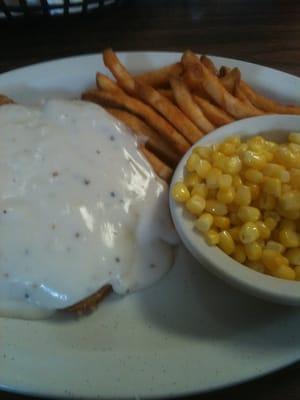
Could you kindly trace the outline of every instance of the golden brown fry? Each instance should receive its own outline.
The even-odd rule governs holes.
[[[258,110],[257,111],[250,107],[250,106],[231,95],[224,87],[216,76],[211,73],[204,65],[201,65],[201,71],[198,72],[202,75],[202,86],[217,104],[218,104],[226,111],[235,118],[240,119],[244,118],[264,114]]]
[[[238,68],[234,68],[228,72],[222,78],[218,78],[220,79],[220,81],[227,91],[232,94],[235,92],[235,88],[239,85],[241,78],[241,74],[239,69]]]
[[[190,50],[186,50],[183,54],[181,60],[181,62],[185,70],[192,66],[201,64],[200,59],[197,55]]]
[[[164,116],[190,143],[194,143],[201,138],[203,134],[192,121],[189,120],[182,111],[165,97],[161,95],[158,91],[154,89],[149,86],[137,81],[136,84],[136,92],[139,98],[140,98]]]
[[[259,109],[253,105],[242,90],[241,89],[239,84],[235,89],[235,96],[242,101],[247,104],[255,110]],[[261,110],[259,111],[264,111],[262,110]]]
[[[97,72],[96,75],[96,84],[99,90],[111,91],[115,91],[122,90],[117,84],[117,83],[105,75],[99,72]]]
[[[231,70],[232,69],[226,66],[221,66],[219,70],[218,76],[221,78],[227,75]]]
[[[13,104],[14,102],[13,100],[8,97],[4,95],[0,95],[0,106],[3,105],[9,104]]]
[[[121,87],[123,89],[128,93],[132,95],[135,94],[135,81],[124,66],[120,61],[117,56],[112,49],[105,49],[103,53],[103,60],[105,65],[110,71],[114,76],[118,83]]]
[[[221,126],[229,123],[234,121],[234,119],[228,114],[220,108],[217,106],[211,103],[207,100],[197,95],[194,95],[193,98],[194,100],[202,110],[205,116],[216,126]]]
[[[179,107],[187,116],[202,132],[207,133],[215,129],[214,125],[209,121],[198,106],[194,101],[188,89],[184,83],[180,78],[172,77],[170,79],[170,83],[173,93],[175,100]]]
[[[169,142],[178,153],[182,155],[189,149],[190,145],[186,139],[170,124],[155,111],[150,107],[139,100],[127,95],[122,92],[108,92],[96,90],[90,90],[82,94],[82,99],[90,101],[102,105],[100,106],[125,109],[140,117],[150,125],[155,130],[160,134],[162,138]]]
[[[162,139],[159,134],[148,125],[144,121],[132,114],[124,110],[117,109],[113,108],[107,108],[106,110],[115,117],[121,121],[126,125],[138,136],[142,136],[146,139],[145,146],[147,148],[155,154],[162,160],[171,166],[175,167],[180,160],[180,156],[171,148],[169,144]]]
[[[173,93],[171,89],[157,89],[159,93],[167,98],[171,101],[174,102],[174,98]]]
[[[246,82],[242,81],[240,83],[240,87],[243,92],[250,101],[254,106],[263,110],[270,113],[289,114],[293,114],[300,115],[300,106],[284,105],[270,99],[258,93],[254,90]]]
[[[141,145],[140,150],[144,155],[147,160],[152,167],[154,171],[159,177],[167,182],[171,181],[172,174],[173,172],[171,168],[169,167],[162,161],[157,157],[150,151],[143,146],[142,147]]]
[[[180,76],[183,72],[183,67],[181,63],[176,63],[165,66],[159,69],[143,73],[135,76],[135,78],[143,83],[156,88],[163,88],[168,86],[169,82],[169,78],[172,74],[172,76]]]
[[[213,63],[212,59],[205,55],[202,55],[200,58],[201,63],[205,65],[214,75],[217,75],[218,73],[218,71],[214,63]]]

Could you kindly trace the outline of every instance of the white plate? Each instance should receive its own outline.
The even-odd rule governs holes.
[[[95,313],[79,320],[27,321],[0,319],[0,386],[4,389],[40,395],[86,398],[128,398],[157,397],[207,391],[248,380],[287,365],[300,359],[300,309],[268,304],[243,294],[221,282],[203,268],[182,248],[175,267],[160,283],[141,293],[121,298],[113,295],[103,302]],[[10,72],[0,76],[0,92],[5,93],[20,102],[33,103],[46,96],[77,96],[87,87],[93,85],[96,70],[104,70],[100,55],[91,55],[46,63]],[[300,103],[300,79],[287,74],[252,64],[227,59],[215,58],[216,63],[240,67],[244,76],[248,81],[274,97]],[[158,67],[178,59],[179,55],[174,53],[123,53],[121,58],[131,71],[141,71],[149,67]]]

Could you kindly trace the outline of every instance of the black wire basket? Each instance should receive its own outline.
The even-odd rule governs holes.
[[[0,0],[0,20],[3,19],[18,17],[35,16],[43,15],[45,16],[62,15],[86,13],[92,11],[92,10],[108,8],[116,5],[121,0]]]

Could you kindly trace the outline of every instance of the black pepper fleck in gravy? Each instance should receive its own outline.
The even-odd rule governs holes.
[[[24,297],[27,299],[30,297],[28,293],[25,293]]]
[[[85,178],[84,180],[84,184],[87,185],[91,184],[90,183],[90,180]]]
[[[3,214],[7,214],[7,210],[5,208],[3,211]]]
[[[101,154],[100,150],[97,149],[96,152],[99,156],[100,152]]]
[[[114,198],[115,196],[116,198],[116,194],[113,190],[111,193],[110,191],[110,196]]]
[[[53,173],[52,171],[52,176],[55,177],[57,177],[59,175],[58,171],[54,171]]]
[[[76,238],[79,238],[80,237],[80,233],[78,232],[76,232],[75,235]]]
[[[115,141],[115,137],[112,135],[111,134],[110,139],[111,141]]]
[[[151,268],[151,269],[156,267],[156,265],[152,263],[148,266]]]
[[[115,257],[116,264],[117,263],[121,262],[120,261],[120,258],[119,257]]]

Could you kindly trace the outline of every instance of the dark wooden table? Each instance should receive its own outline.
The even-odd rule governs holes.
[[[0,21],[0,72],[33,63],[72,55],[97,52],[108,46],[118,50],[172,50],[180,51],[189,48],[199,52],[242,59],[280,69],[300,76],[300,1],[249,0],[123,0],[119,6],[91,15],[60,18],[48,18],[4,21]],[[300,363],[276,373],[232,388],[193,397],[200,400],[232,399],[255,400],[300,400]],[[0,392],[0,398],[14,400],[25,397]]]

